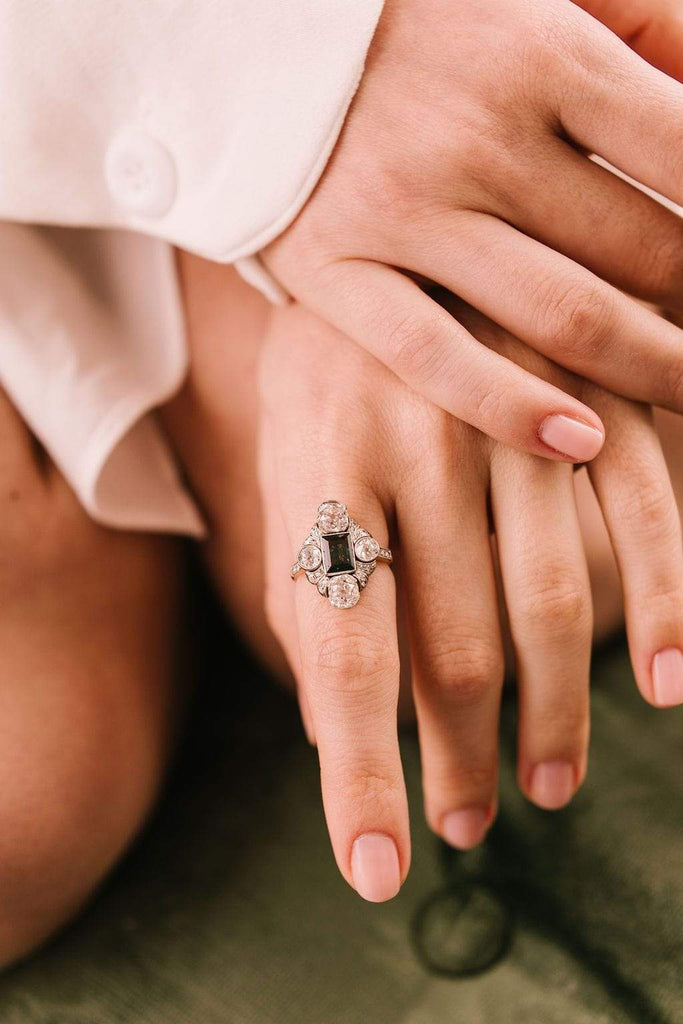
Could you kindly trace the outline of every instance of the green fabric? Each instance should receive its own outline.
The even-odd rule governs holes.
[[[440,1024],[453,1021],[474,1024],[680,1024],[683,1020],[683,879],[681,869],[683,806],[681,712],[654,712],[637,695],[623,648],[602,653],[594,670],[592,763],[588,783],[570,810],[552,815],[533,809],[516,792],[513,767],[514,698],[506,700],[500,818],[482,854],[452,855],[426,830],[421,813],[417,744],[413,735],[405,736],[404,757],[413,814],[414,855],[411,875],[399,899],[381,907],[363,904],[338,876],[328,845],[321,811],[315,754],[305,743],[292,702],[244,661],[215,665],[215,678],[194,713],[190,735],[156,818],[125,862],[81,918],[44,951],[0,979],[1,1024],[323,1024]],[[473,977],[444,977],[429,970],[425,961],[454,962],[463,948],[495,948],[503,920],[511,927],[511,943],[491,968]],[[463,892],[473,898],[462,914],[453,913]],[[416,916],[430,927],[416,933]]]

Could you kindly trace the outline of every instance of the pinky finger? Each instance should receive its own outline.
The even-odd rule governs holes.
[[[671,707],[683,703],[683,548],[680,519],[664,455],[648,408],[632,405],[624,415],[624,406],[619,402],[618,416],[611,417],[609,407],[604,409],[611,440],[597,461],[589,467],[590,477],[599,500],[611,539],[622,581],[628,640],[636,680],[644,699],[658,707]],[[628,452],[628,466],[624,467],[623,452]]]

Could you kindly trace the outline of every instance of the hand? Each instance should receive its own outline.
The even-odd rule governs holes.
[[[407,810],[396,731],[399,664],[395,578],[410,627],[412,678],[421,740],[426,814],[432,828],[452,845],[467,848],[480,841],[495,816],[498,714],[504,667],[488,508],[490,502],[507,612],[516,657],[519,700],[518,774],[521,790],[541,807],[555,808],[567,803],[583,779],[587,760],[591,598],[575,504],[572,467],[511,450],[448,416],[414,393],[359,347],[299,307],[276,311],[262,354],[262,488],[266,542],[267,609],[298,682],[319,753],[326,815],[339,870],[364,898],[377,901],[393,897],[407,873],[410,858]],[[461,303],[449,302],[449,310],[483,344],[594,404],[608,427],[606,446],[589,468],[612,539],[622,577],[630,648],[638,686],[648,702],[664,706],[683,701],[683,557],[679,517],[667,470],[649,411],[570,377]],[[318,504],[329,497],[345,501],[356,519],[396,553],[396,574],[380,563],[355,608],[337,611],[303,578],[292,584],[287,569],[314,520]]]
[[[522,368],[478,343],[462,322],[449,315],[405,273],[443,285],[534,348],[585,377],[623,395],[683,411],[683,334],[618,289],[673,308],[681,305],[683,273],[683,223],[674,213],[589,159],[578,147],[597,153],[628,174],[680,203],[683,197],[683,87],[645,63],[607,29],[568,0],[420,0],[387,0],[363,79],[337,147],[316,191],[292,225],[262,253],[265,263],[297,299],[360,343],[427,399],[497,439],[534,454],[585,461],[599,451],[603,434],[595,416]]]

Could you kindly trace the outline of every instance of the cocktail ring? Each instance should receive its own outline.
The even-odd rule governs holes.
[[[326,596],[335,608],[351,608],[357,604],[361,590],[365,587],[379,560],[389,562],[393,561],[390,549],[381,547],[374,537],[349,516],[346,504],[330,500],[322,503],[318,509],[317,520],[299,551],[297,562],[290,568],[293,580],[300,572],[305,572],[309,582],[315,585],[322,596]]]

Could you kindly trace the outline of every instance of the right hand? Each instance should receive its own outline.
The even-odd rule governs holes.
[[[683,333],[622,293],[679,309],[683,299],[683,222],[676,214],[586,157],[587,149],[676,202],[683,204],[683,86],[650,66],[602,24],[567,0],[387,0],[359,90],[336,148],[316,190],[292,224],[261,253],[265,263],[296,299],[360,343],[427,399],[505,444],[548,458],[585,461],[597,455],[603,439],[601,422],[586,406],[485,346],[414,283],[416,277],[442,285],[550,359],[617,393],[683,412]]]
[[[410,664],[420,735],[426,815],[433,830],[454,845],[466,849],[482,840],[496,813],[498,715],[504,667],[498,600],[489,532],[489,502],[495,530],[507,616],[515,652],[519,695],[518,778],[522,791],[542,808],[564,806],[584,779],[587,759],[591,638],[591,595],[574,499],[572,467],[510,450],[427,403],[360,348],[302,308],[276,310],[261,355],[262,426],[261,453],[268,614],[296,677],[303,710],[318,748],[327,821],[339,869],[363,897],[377,902],[392,897],[407,874],[410,854],[407,810],[397,738],[396,705],[400,683],[395,578],[409,622]],[[603,452],[589,467],[620,567],[631,655],[637,682],[646,701],[664,707],[683,702],[683,556],[679,514],[650,411],[571,377],[459,302],[449,301],[448,308],[484,344],[595,404],[610,430]],[[289,566],[312,525],[318,503],[330,497],[347,502],[351,514],[384,545],[390,539],[396,558],[396,575],[380,564],[355,608],[336,610],[305,579],[289,580]]]

